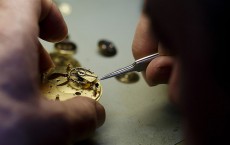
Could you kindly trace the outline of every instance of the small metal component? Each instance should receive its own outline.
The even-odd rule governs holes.
[[[71,64],[73,68],[74,67],[79,67],[81,66],[79,62],[75,59],[74,60],[73,56],[76,52],[77,48],[77,45],[71,41],[69,40],[69,36],[66,36],[68,37],[64,40],[60,42],[54,44],[54,47],[55,51],[51,53],[50,54],[51,58],[53,61],[56,67],[57,66],[68,66],[66,65]]]
[[[115,77],[117,80],[123,83],[130,84],[130,83],[134,83],[138,81],[139,81],[140,77],[139,76],[136,72],[129,72]]]
[[[69,36],[67,36],[66,39],[65,39],[62,41],[54,44],[54,46],[55,50],[62,54],[75,54],[77,50],[77,45],[73,42],[69,40]]]
[[[92,72],[91,71],[81,67],[72,67],[69,65],[66,67],[56,67],[51,69],[46,73],[43,74],[41,86],[41,91],[46,98],[52,100],[58,100],[63,101],[78,96],[85,96],[93,99],[97,101],[100,99],[102,92],[102,87],[96,75]]]
[[[137,60],[132,64],[117,70],[106,75],[99,79],[102,80],[113,77],[124,74],[125,73],[136,71],[139,72],[145,70],[147,66],[151,61],[159,56],[159,53],[155,53],[155,54],[150,55]]]
[[[61,53],[53,52],[55,53],[50,53],[51,58],[53,61],[56,67],[57,66],[68,66],[66,65],[71,64],[73,68],[74,67],[80,67],[81,65],[78,60],[74,59],[72,56],[60,54]]]
[[[107,56],[108,57],[116,55],[117,51],[116,48],[113,43],[107,40],[103,40],[105,39],[101,40],[98,42],[98,46],[100,54],[104,55],[102,56]]]

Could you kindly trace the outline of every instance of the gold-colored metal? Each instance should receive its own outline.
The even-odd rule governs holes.
[[[51,69],[46,73],[43,74],[41,86],[41,90],[43,94],[47,99],[54,100],[58,100],[62,101],[73,98],[73,97],[82,96],[88,97],[93,99],[97,101],[100,99],[102,92],[102,88],[101,84],[98,79],[97,75],[96,75],[92,72],[91,71],[81,67],[72,67],[69,65],[66,67],[56,67]]]
[[[80,67],[81,65],[78,60],[74,59],[71,55],[63,54],[61,54],[57,52],[52,52],[54,53],[50,53],[51,58],[53,61],[56,67],[57,66],[68,66],[66,65],[71,64],[73,68],[74,67]]]
[[[140,77],[139,76],[136,72],[129,72],[115,77],[117,80],[123,83],[128,83],[126,84],[134,83],[138,81],[139,81]]]
[[[57,66],[68,66],[66,65],[71,64],[73,68],[74,67],[78,67],[82,66],[80,64],[77,60],[73,58],[73,55],[76,53],[77,49],[77,45],[73,42],[69,40],[69,36],[66,36],[68,37],[64,40],[60,42],[54,44],[54,52],[51,52],[50,54],[51,58],[53,61],[56,67]]]

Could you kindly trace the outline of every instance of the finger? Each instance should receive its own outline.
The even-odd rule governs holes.
[[[11,55],[12,51],[16,55],[23,54],[28,57],[21,58],[23,59],[27,59],[34,63],[33,66],[37,68],[36,64],[37,60],[36,61],[37,57],[30,57],[36,55],[37,51],[37,47],[38,41],[37,39],[39,31],[41,32],[45,39],[60,40],[66,36],[67,30],[64,20],[59,11],[55,6],[51,0],[41,0],[34,2],[30,1],[24,2],[24,0],[9,0],[5,1],[1,1],[0,10],[0,14],[1,12],[0,18],[5,20],[0,22],[0,29],[3,28],[5,30],[0,32],[0,36],[1,48],[5,48],[7,54]],[[41,23],[41,30],[39,30],[38,25],[39,20]],[[25,68],[30,68],[25,65],[24,64]],[[21,12],[19,17],[18,12]],[[15,52],[19,51],[21,53],[16,53]],[[50,28],[55,28],[55,32],[53,29]],[[14,43],[11,42],[14,41]],[[31,69],[34,70],[36,69]]]
[[[146,83],[147,81],[148,85],[153,86],[160,84],[163,84],[168,83],[171,73],[173,65],[173,58],[169,56],[161,56],[151,61],[146,70],[145,75]]]
[[[61,102],[48,102],[46,101],[45,105],[46,111],[44,112],[49,112],[49,120],[65,120],[58,125],[57,127],[61,130],[66,130],[69,132],[57,132],[57,134],[66,139],[66,141],[70,140],[79,141],[87,138],[91,136],[95,130],[95,129],[99,127],[104,123],[105,119],[105,112],[104,107],[94,100],[86,97],[77,97],[75,98],[67,101]],[[57,138],[54,139],[50,138],[50,140],[57,140]]]
[[[37,51],[38,43],[38,36],[39,30],[38,23],[40,19],[41,12],[45,12],[49,7],[51,11],[54,8],[47,6],[52,3],[47,0],[42,0],[43,3],[47,2],[46,4],[41,6],[41,0],[34,1],[16,0],[9,0],[5,1],[0,1],[0,19],[5,21],[0,21],[0,29],[5,31],[0,31],[0,57],[1,61],[0,66],[3,71],[1,77],[0,85],[7,86],[3,89],[8,95],[12,97],[31,98],[37,92],[39,87],[37,83],[38,75],[38,49]],[[49,20],[50,15],[45,15],[44,20],[46,19]]]
[[[179,91],[178,87],[179,88],[183,86],[181,86],[181,82],[180,78],[181,78],[179,63],[175,61],[174,62],[174,66],[172,70],[171,76],[169,82],[169,98],[171,102],[180,107],[181,105],[181,101],[179,97],[180,96]]]
[[[142,14],[140,18],[139,22],[136,29],[132,46],[132,50],[134,58],[137,59],[154,53],[157,52],[158,47],[158,43],[157,39],[153,36],[150,30],[150,21],[148,17],[144,14]]]
[[[39,35],[42,39],[53,42],[59,41],[66,37],[68,32],[68,30],[65,22],[61,13],[56,5],[51,1],[53,0],[42,0],[42,9],[40,19],[40,25],[39,23],[40,29],[40,33]]]

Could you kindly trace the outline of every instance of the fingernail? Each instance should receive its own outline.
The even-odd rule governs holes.
[[[159,85],[158,83],[152,82],[148,82],[148,84],[147,82],[148,86],[153,87]]]
[[[105,109],[104,108],[100,103],[96,102],[96,106],[94,107],[96,107],[97,115],[97,127],[99,127],[103,125],[105,121],[105,115],[106,117],[105,113]]]

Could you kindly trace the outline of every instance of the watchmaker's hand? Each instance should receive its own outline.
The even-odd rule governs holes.
[[[177,74],[179,73],[173,73],[177,68],[174,64],[174,57],[170,55],[168,51],[162,47],[162,46],[155,36],[153,35],[151,25],[150,19],[146,13],[143,13],[140,18],[139,22],[137,26],[136,31],[133,42],[132,50],[134,58],[137,59],[154,53],[159,52],[160,56],[151,61],[145,71],[143,71],[143,75],[146,81],[150,86],[154,86],[160,84],[170,83],[173,84],[171,88],[172,91],[170,91],[170,97],[169,97],[172,102],[177,103],[179,99],[175,97],[177,93],[177,90],[172,87],[177,86],[175,79]]]
[[[51,101],[46,100],[41,96],[39,88],[39,73],[44,71],[53,65],[49,56],[39,42],[38,36],[44,40],[53,41],[58,41],[63,39],[67,33],[67,27],[57,7],[49,0],[38,0],[34,1],[20,0],[0,0],[0,68],[1,68],[0,83],[0,145],[51,145],[49,144],[62,145],[67,144],[72,140],[81,140],[90,136],[95,129],[103,124],[105,117],[105,113],[104,109],[100,104],[93,100],[85,97],[79,97],[65,102]]]
[[[147,83],[151,86],[168,82],[172,67],[173,61],[172,57],[168,55],[165,50],[160,44],[157,39],[153,34],[152,36],[151,26],[149,18],[145,13],[143,13],[140,18],[137,26],[136,31],[133,42],[132,49],[133,55],[135,59],[138,59],[145,56],[159,52],[160,56],[152,61],[149,65],[146,70],[143,74],[146,79]]]

